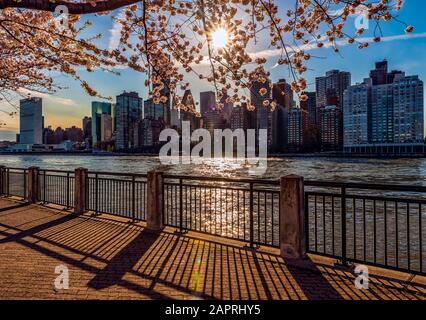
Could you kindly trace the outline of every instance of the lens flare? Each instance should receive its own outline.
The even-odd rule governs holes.
[[[217,28],[212,34],[212,42],[214,47],[218,49],[222,48],[226,46],[228,42],[228,32],[223,28]]]

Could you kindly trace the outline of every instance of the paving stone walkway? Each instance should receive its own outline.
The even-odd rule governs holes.
[[[150,232],[141,224],[131,224],[126,221],[105,215],[94,217],[89,214],[75,216],[63,210],[48,208],[36,205],[26,205],[0,198],[0,299],[7,299],[388,299],[426,299],[426,281],[423,277],[378,270],[371,276],[368,290],[357,290],[354,284],[354,273],[349,269],[336,268],[323,258],[312,257],[307,261],[300,263],[284,261],[275,249],[259,249],[255,251],[244,248],[242,243],[191,233],[184,235],[175,234],[172,228],[158,234]],[[55,279],[59,276],[54,269],[67,267],[69,272],[69,289],[55,290]]]

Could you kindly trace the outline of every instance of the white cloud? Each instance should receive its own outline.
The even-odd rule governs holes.
[[[415,34],[404,34],[392,36],[382,37],[380,42],[387,42],[408,40],[415,39],[426,38],[426,32]],[[270,58],[277,57],[282,55],[282,50],[278,49],[268,49],[249,54],[253,57],[259,57]],[[312,42],[308,44],[300,46],[299,49],[304,51],[308,51],[318,49],[316,42]],[[374,41],[374,37],[362,37],[355,39],[359,42],[364,43],[364,42],[373,43]],[[344,46],[349,45],[348,41],[343,39],[336,41],[336,45],[341,47]],[[325,42],[323,48],[329,48],[333,45],[328,42]],[[290,53],[294,49],[289,48]]]
[[[117,49],[120,42],[122,28],[122,24],[115,20],[113,24],[112,29],[109,30],[110,34],[109,42],[108,46],[108,50],[112,51],[113,50]],[[118,20],[124,19],[125,15],[125,9],[122,9],[118,15],[117,14],[116,19],[120,19]]]
[[[43,99],[51,104],[54,104],[68,106],[77,106],[78,104],[73,100],[68,98],[64,98],[45,93],[41,93],[25,89],[20,89],[19,92],[24,95],[30,95],[35,97],[39,97]]]

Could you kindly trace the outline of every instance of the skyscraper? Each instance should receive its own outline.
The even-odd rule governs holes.
[[[112,130],[112,116],[108,114],[105,113],[101,115],[101,140],[99,141],[106,142],[107,142],[111,140],[113,131]]]
[[[342,146],[343,139],[342,126],[342,113],[340,108],[335,105],[330,105],[322,108],[321,113],[321,126],[320,130],[321,134],[321,141],[322,149],[332,151],[340,150]]]
[[[189,89],[185,91],[182,99],[182,103],[185,107],[185,109],[181,109],[180,112],[180,120],[183,121],[189,121],[190,125],[191,131],[196,130],[200,125],[200,118],[196,109],[195,103],[191,90],[190,91]]]
[[[98,142],[102,141],[101,138],[101,118],[102,114],[112,115],[112,107],[111,103],[105,102],[93,101],[92,104],[92,122],[91,126],[92,132],[92,144],[94,148]]]
[[[418,76],[408,76],[394,81],[393,85],[394,123],[394,143],[424,143],[424,88],[423,81],[420,80]]]
[[[286,80],[281,78],[278,82],[273,84],[272,94],[272,98],[277,104],[289,109],[292,108],[294,100],[294,94],[290,84],[286,82]]]
[[[20,100],[20,144],[43,144],[43,128],[42,105],[42,99],[37,97]]]
[[[327,71],[325,76],[316,78],[316,122],[319,126],[320,130],[322,149],[332,150],[332,145],[335,145],[335,150],[339,150],[341,148],[342,144],[330,144],[330,130],[323,134],[321,130],[328,127],[324,126],[331,121],[331,116],[337,116],[340,118],[332,119],[337,121],[336,127],[341,128],[335,132],[338,134],[343,135],[343,112],[342,114],[343,97],[344,91],[351,85],[351,74],[348,72],[344,72],[337,70]],[[326,114],[328,118],[323,121],[321,117]],[[343,136],[339,136],[338,140],[343,142]],[[337,108],[330,108],[324,109],[329,106],[334,106]]]
[[[150,98],[144,101],[144,113],[143,117],[144,119],[157,120],[161,119],[166,120],[167,114],[166,105],[162,103],[159,104],[155,104],[153,99],[151,98]]]
[[[394,138],[394,127],[393,96],[393,84],[379,84],[371,87],[372,96],[371,101],[371,105],[369,105],[370,110],[371,132],[370,141],[373,143],[392,143]]]
[[[308,112],[309,116],[309,121],[311,125],[316,125],[318,124],[317,117],[317,113],[316,96],[316,92],[306,92],[303,94],[307,94],[308,100],[300,102],[300,107]]]
[[[345,91],[344,96],[343,110],[344,116],[344,142],[345,146],[354,146],[366,144],[370,141],[370,130],[371,126],[370,119],[371,87],[366,83],[362,83],[350,87]]]
[[[206,92],[201,92],[200,95],[200,110],[201,116],[205,117],[206,112],[208,112],[208,111],[216,108],[216,100],[215,93],[212,91],[208,91]]]
[[[387,72],[387,61],[376,63],[376,69],[370,72],[370,78],[366,79],[363,85],[352,86],[345,92],[344,109],[345,124],[344,128],[345,132],[344,147],[346,152],[390,153],[413,152],[423,152],[424,148],[424,106],[423,97],[424,90],[423,83],[418,76],[406,76],[404,72],[398,71]],[[367,99],[369,90],[372,98]]]
[[[327,102],[327,97],[330,92],[332,92],[330,89],[334,90],[334,92],[338,100],[337,107],[341,107],[343,100],[343,94],[346,89],[350,86],[351,82],[351,74],[348,72],[342,72],[338,70],[333,70],[326,72],[325,76],[316,78],[316,100],[317,108],[325,107],[328,103]]]
[[[307,132],[309,124],[308,117],[308,111],[298,108],[293,108],[289,111],[288,118],[288,142],[289,148],[298,151],[302,149],[306,141],[307,137]]]
[[[272,125],[271,108],[268,106],[264,106],[264,102],[267,101],[271,102],[271,93],[270,81],[268,80],[264,82],[254,82],[251,87],[251,103],[254,105],[256,113],[256,129],[258,134],[260,129],[267,129],[268,133],[267,137],[268,147],[272,146],[273,140],[273,135],[271,127]],[[261,94],[263,90],[266,94]]]
[[[377,85],[381,85],[389,83],[387,80],[388,70],[388,63],[385,59],[384,61],[378,62],[375,63],[375,69],[370,71],[370,78],[372,81],[372,85],[376,86]]]
[[[83,128],[84,139],[89,138],[90,138],[91,134],[91,121],[92,121],[91,117],[89,117],[85,116],[82,121],[82,130]]]
[[[142,117],[142,109],[143,101],[136,92],[124,92],[116,97],[116,150],[124,150],[134,148],[138,146],[135,140],[135,131],[139,121]]]

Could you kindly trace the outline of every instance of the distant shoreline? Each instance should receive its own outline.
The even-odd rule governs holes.
[[[270,153],[267,158],[369,158],[386,159],[409,158],[426,158],[426,154],[423,155],[419,154],[358,154],[336,153]],[[134,156],[139,156],[154,157],[158,156],[158,153],[131,153],[125,152],[121,153],[117,152],[115,153],[95,153],[83,151],[81,152],[8,152],[0,152],[0,156],[20,156],[24,155],[29,156],[33,155],[36,156],[53,156],[57,155],[66,156],[96,156],[111,157]]]

